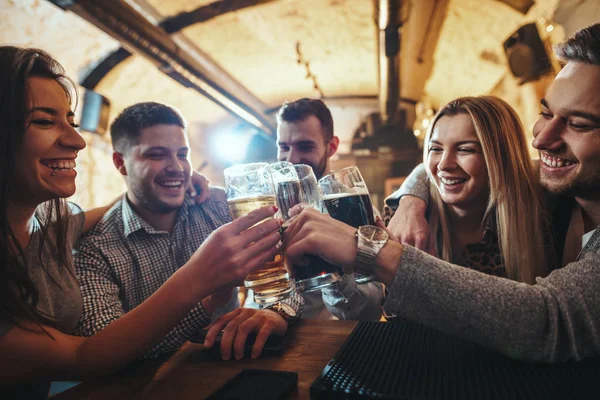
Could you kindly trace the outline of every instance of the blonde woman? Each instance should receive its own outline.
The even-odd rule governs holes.
[[[521,122],[513,109],[505,102],[495,97],[482,96],[459,98],[447,104],[436,115],[428,131],[424,144],[424,163],[430,183],[429,224],[435,255],[447,261],[486,273],[528,283],[534,283],[537,276],[548,275],[547,225],[534,167],[529,155]]]

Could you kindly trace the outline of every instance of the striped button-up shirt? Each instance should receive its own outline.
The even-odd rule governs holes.
[[[187,262],[192,255],[210,234],[219,227],[231,221],[224,190],[211,187],[211,196],[205,203],[198,205],[187,195],[171,232],[156,230],[134,212],[125,197],[111,208],[97,225],[77,242],[74,251],[75,266],[83,297],[83,314],[78,327],[78,334],[85,336],[92,335],[140,304],[153,294],[174,273]],[[212,320],[199,303],[160,343],[147,353],[146,358],[177,349],[195,332],[209,324]],[[227,305],[214,314],[223,314],[239,306],[236,290]]]

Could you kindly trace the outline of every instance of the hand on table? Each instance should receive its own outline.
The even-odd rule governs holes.
[[[276,312],[271,310],[261,310],[246,308],[239,308],[231,312],[220,317],[215,321],[210,326],[204,342],[204,347],[212,347],[219,332],[223,329],[223,334],[220,347],[221,355],[224,360],[230,359],[233,348],[235,358],[239,360],[244,357],[244,346],[250,332],[256,332],[256,339],[253,346],[251,356],[254,360],[259,357],[268,338],[272,334],[279,336],[283,336],[287,330],[287,324],[283,317]]]

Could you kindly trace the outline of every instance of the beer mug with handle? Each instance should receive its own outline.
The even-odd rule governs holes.
[[[293,216],[289,213],[295,206],[310,207],[322,212],[323,208],[322,197],[312,168],[307,165],[300,164],[281,168],[273,167],[273,176],[276,188],[277,203],[285,222]],[[341,280],[340,268],[316,256],[311,256],[309,260],[309,265],[301,267],[294,268],[295,276],[296,292],[306,292],[323,289]]]
[[[326,209],[330,216],[355,228],[366,225],[375,225],[374,213],[371,198],[366,184],[359,170],[356,166],[352,166],[330,173],[319,180],[318,184],[323,193],[323,198]],[[375,278],[371,275],[355,274],[355,282],[360,283],[370,282]]]
[[[275,188],[269,163],[251,163],[238,165],[225,169],[224,174],[228,205],[234,219],[244,215],[263,206],[276,206]],[[244,287],[253,290],[255,303],[263,305],[276,302],[288,297],[292,291],[289,275],[284,265],[284,255],[282,250],[272,261],[267,263],[258,270],[248,275],[244,281]]]

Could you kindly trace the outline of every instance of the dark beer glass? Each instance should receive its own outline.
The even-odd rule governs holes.
[[[280,167],[272,164],[273,176],[275,182],[277,203],[285,222],[294,216],[289,212],[297,205],[302,205],[302,208],[311,207],[321,212],[323,208],[322,197],[318,187],[317,181],[311,166],[300,164],[287,167]],[[307,267],[294,268],[295,274],[295,284],[297,292],[307,292],[321,289],[341,280],[340,269],[336,266],[318,257],[309,257],[310,261]]]
[[[352,166],[330,173],[319,180],[318,184],[323,193],[323,198],[326,209],[330,216],[338,220],[356,228],[366,225],[375,225],[374,213],[372,203],[367,186],[359,170],[356,166]],[[375,278],[371,275],[354,274],[356,283],[364,283],[372,281]]]

